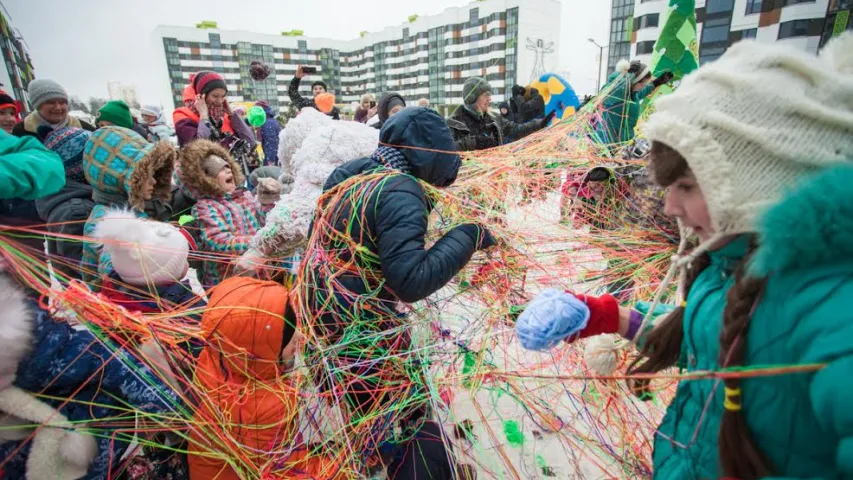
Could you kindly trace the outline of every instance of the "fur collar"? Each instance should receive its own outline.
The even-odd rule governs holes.
[[[239,187],[245,184],[245,179],[240,166],[224,147],[207,140],[196,140],[181,149],[180,158],[177,170],[180,181],[194,199],[215,198],[225,195],[225,191],[218,185],[215,178],[208,176],[203,170],[203,160],[212,155],[218,156],[229,162],[234,178],[234,183]]]
[[[130,205],[140,211],[144,211],[145,203],[143,196],[143,189],[148,178],[154,177],[156,181],[153,198],[168,202],[171,197],[172,184],[171,186],[172,175],[178,154],[175,148],[166,141],[155,144],[135,166],[128,183],[128,196]]]
[[[0,389],[5,388],[13,381],[19,364],[29,353],[35,329],[35,315],[24,293],[8,274],[0,272]]]
[[[51,126],[45,123],[40,115],[36,112],[33,112],[26,116],[23,123],[25,130],[38,135],[38,128],[43,125]],[[78,119],[69,115],[68,114],[67,121],[62,127],[69,127],[82,128],[82,125]]]
[[[784,195],[781,200],[765,212],[758,222],[759,247],[754,256],[749,270],[756,276],[766,276],[778,272],[831,265],[849,261],[853,256],[853,186],[853,165],[845,164],[822,170],[804,181]]]

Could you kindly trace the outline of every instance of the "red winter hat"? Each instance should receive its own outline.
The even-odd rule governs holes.
[[[199,71],[191,80],[195,92],[204,95],[217,88],[221,88],[227,91],[227,87],[222,76],[212,71]]]
[[[20,107],[19,103],[12,98],[6,91],[0,89],[0,110],[10,108],[14,109],[16,117],[20,112]]]

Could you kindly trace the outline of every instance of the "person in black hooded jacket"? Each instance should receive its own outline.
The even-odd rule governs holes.
[[[377,114],[379,121],[373,125],[376,128],[381,130],[387,120],[407,106],[405,100],[399,93],[391,92],[382,95],[378,104]]]
[[[335,169],[325,183],[301,266],[300,307],[304,319],[317,337],[318,350],[310,350],[306,362],[318,366],[320,387],[330,392],[344,392],[338,402],[345,407],[353,425],[392,415],[405,429],[430,416],[419,357],[408,350],[411,342],[405,304],[423,300],[447,284],[468,262],[477,250],[492,247],[496,242],[486,228],[473,224],[458,225],[427,249],[426,236],[431,202],[424,182],[439,188],[450,186],[455,180],[461,163],[453,139],[441,116],[427,108],[409,107],[392,116],[380,131],[380,146],[371,157],[351,161]],[[419,435],[402,447],[406,453],[388,467],[389,479],[422,478],[453,479],[451,461],[439,438],[419,442]],[[425,431],[441,431],[435,421],[427,420]],[[320,365],[334,365],[334,372]]]
[[[518,116],[518,122],[523,123],[545,117],[545,105],[544,98],[536,88],[530,88],[528,91],[530,98],[521,105]]]

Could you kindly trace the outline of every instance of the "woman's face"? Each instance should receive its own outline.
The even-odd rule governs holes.
[[[45,102],[39,107],[38,111],[40,114],[48,123],[55,124],[62,122],[66,119],[68,112],[68,102],[63,99],[52,99]]]
[[[506,116],[508,114],[508,110],[506,108],[502,107],[500,110],[502,115]]]
[[[153,116],[154,115],[142,114],[142,117],[145,122],[149,124],[150,124],[156,121],[157,117]]]
[[[223,106],[226,98],[226,90],[221,88],[217,88],[210,91],[205,97],[208,104],[212,106],[219,107]]]
[[[702,241],[706,241],[715,234],[704,195],[692,171],[688,170],[684,175],[680,177],[666,189],[664,209],[666,214],[678,218],[683,226],[691,228]]]
[[[156,184],[156,180],[152,177],[147,180],[144,185],[142,194],[143,200],[147,201],[152,200]]]
[[[369,99],[362,101],[361,104],[362,109],[367,110],[371,109],[370,104],[371,100]]]
[[[218,174],[217,179],[217,183],[228,193],[232,192],[236,189],[236,185],[234,182],[233,173],[230,167],[226,167]]]
[[[0,110],[0,129],[7,132],[11,134],[13,127],[17,124],[15,109],[13,108],[8,108]]]

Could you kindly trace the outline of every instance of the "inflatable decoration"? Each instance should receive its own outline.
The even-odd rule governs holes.
[[[545,114],[549,115],[552,111],[556,111],[556,116],[552,123],[561,121],[573,115],[580,105],[580,102],[575,92],[569,83],[564,79],[558,75],[551,73],[546,73],[540,77],[538,82],[531,83],[528,88],[536,88],[544,98],[545,106]]]

